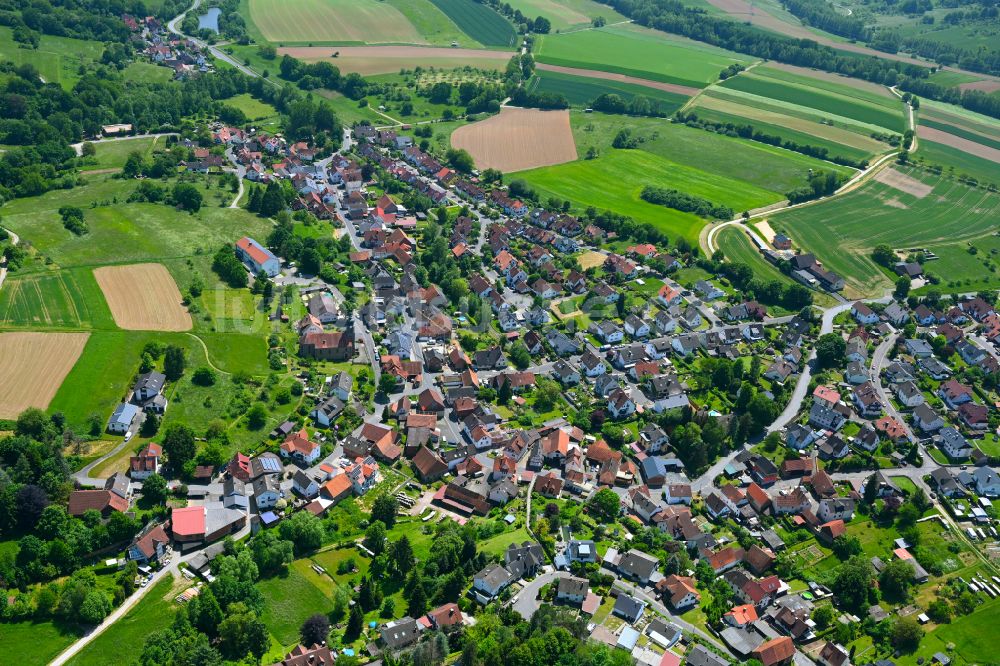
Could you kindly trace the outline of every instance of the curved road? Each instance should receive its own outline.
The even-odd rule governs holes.
[[[82,147],[84,143],[99,144],[104,143],[124,141],[148,138],[155,138],[173,136],[180,136],[175,132],[165,132],[163,133],[149,133],[116,137],[105,137],[89,141],[82,141],[71,145],[78,157],[82,155]]]

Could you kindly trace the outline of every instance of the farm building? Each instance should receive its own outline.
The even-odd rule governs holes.
[[[253,239],[248,237],[243,237],[236,244],[236,251],[237,255],[253,274],[262,272],[269,277],[274,277],[280,273],[280,262],[276,256]]]

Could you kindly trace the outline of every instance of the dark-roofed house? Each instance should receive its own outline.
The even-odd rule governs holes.
[[[637,622],[642,616],[646,607],[646,603],[627,594],[620,593],[613,607],[612,612],[631,623]]]
[[[387,623],[382,629],[380,633],[380,639],[382,643],[388,651],[396,651],[401,650],[415,643],[419,639],[420,625],[412,618],[407,616],[400,619]]]
[[[585,600],[589,590],[589,582],[587,579],[570,577],[560,578],[557,585],[556,599],[565,603],[580,604]]]
[[[617,567],[621,574],[645,585],[657,570],[659,562],[657,558],[635,549],[630,549],[620,557]]]

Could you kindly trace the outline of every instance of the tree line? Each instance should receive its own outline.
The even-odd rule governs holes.
[[[733,218],[734,212],[730,207],[712,202],[706,199],[677,190],[650,185],[646,185],[641,192],[641,198],[647,202],[685,212],[690,212],[703,217],[727,220]]]
[[[1000,118],[1000,99],[989,100],[989,96],[979,91],[966,91],[934,85],[918,89],[916,83],[925,81],[931,73],[930,69],[913,64],[874,57],[864,57],[839,51],[811,40],[797,39],[763,31],[753,26],[710,15],[702,9],[688,7],[677,0],[599,0],[641,25],[684,36],[734,51],[780,62],[832,72],[891,86],[898,85],[901,89],[949,102],[954,98],[965,108]],[[966,95],[970,92],[979,92],[979,95]]]

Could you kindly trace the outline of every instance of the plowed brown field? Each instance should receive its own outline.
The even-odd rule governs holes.
[[[454,147],[467,150],[473,157],[479,169],[494,168],[506,172],[512,172],[573,161],[577,159],[576,147],[571,129],[568,111],[546,111],[505,107],[500,114],[485,120],[460,127],[453,132],[451,142]]]

